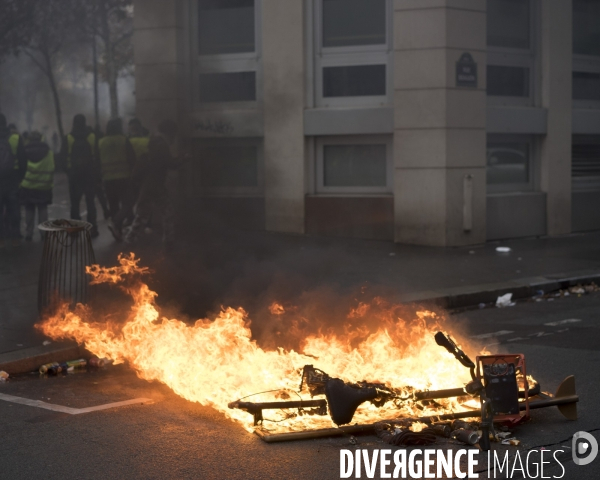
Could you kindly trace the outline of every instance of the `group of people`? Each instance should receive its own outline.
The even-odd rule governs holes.
[[[177,128],[175,122],[168,120],[161,122],[156,133],[150,134],[136,117],[128,122],[128,135],[124,134],[121,119],[109,119],[104,136],[87,125],[85,115],[74,115],[71,131],[63,140],[60,152],[56,156],[39,132],[30,132],[26,137],[7,124],[5,116],[0,113],[0,247],[11,241],[14,247],[21,243],[21,205],[25,206],[26,218],[25,241],[32,241],[36,210],[39,224],[48,219],[48,205],[52,203],[53,177],[57,167],[63,169],[68,175],[71,219],[81,220],[80,203],[84,196],[87,209],[86,219],[91,225],[91,236],[95,239],[99,234],[95,199],[99,200],[109,230],[117,241],[137,242],[141,232],[158,222],[162,223],[163,242],[170,247],[174,239],[174,225],[171,206],[166,185],[168,170],[176,168],[187,158],[177,159],[171,151],[176,140]]]

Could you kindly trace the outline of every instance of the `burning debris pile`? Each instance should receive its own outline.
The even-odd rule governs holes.
[[[108,268],[97,266],[87,267],[92,284],[114,284],[132,299],[129,312],[115,312],[116,322],[79,303],[73,311],[65,304],[37,327],[52,339],[74,339],[95,355],[119,363],[127,362],[142,379],[161,381],[183,398],[214,408],[251,431],[256,430],[266,440],[279,434],[278,441],[299,433],[374,430],[392,442],[400,441],[396,435],[402,431],[404,440],[429,438],[437,432],[449,433],[450,424],[439,425],[452,419],[482,416],[481,427],[484,432],[491,427],[492,417],[507,416],[504,420],[518,421],[523,404],[528,415],[533,386],[526,376],[524,359],[514,355],[509,358],[477,357],[477,365],[448,337],[442,333],[444,319],[430,311],[419,311],[413,321],[402,320],[396,307],[377,299],[379,309],[370,311],[370,305],[362,304],[348,316],[350,320],[375,314],[376,330],[359,325],[347,328],[344,335],[321,332],[305,337],[299,349],[262,349],[253,338],[247,313],[243,309],[224,308],[215,319],[201,319],[191,326],[179,320],[162,317],[155,301],[156,295],[143,280],[149,269],[139,266],[139,258],[119,255],[119,266]],[[492,387],[494,374],[509,386],[499,390]],[[286,312],[283,306],[274,304],[270,314],[280,316]],[[440,345],[454,355],[455,360]]]

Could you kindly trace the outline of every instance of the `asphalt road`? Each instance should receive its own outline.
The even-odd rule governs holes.
[[[348,437],[273,444],[267,444],[213,410],[181,399],[163,385],[140,380],[125,366],[115,366],[100,371],[41,379],[36,375],[22,376],[0,385],[0,393],[75,408],[81,408],[139,398],[149,398],[152,402],[75,415],[51,411],[0,399],[0,479],[168,479],[172,478],[225,479],[311,479],[340,478],[340,449],[377,449],[385,447],[376,436],[357,436],[355,447]],[[543,390],[553,392],[566,376],[575,374],[580,400],[578,421],[565,420],[555,407],[533,411],[531,422],[514,430],[514,435],[522,441],[521,452],[542,447],[553,449],[571,445],[571,436],[578,431],[592,432],[596,439],[600,439],[600,412],[597,406],[600,393],[600,293],[540,302],[521,302],[510,308],[473,310],[450,315],[450,322],[493,352],[525,353],[528,370],[541,384]],[[596,479],[600,474],[600,458],[588,466],[578,466],[568,460],[572,454],[567,448],[563,458],[566,479]],[[557,466],[546,470],[544,475],[560,477],[563,471]],[[486,334],[502,332],[494,337]]]

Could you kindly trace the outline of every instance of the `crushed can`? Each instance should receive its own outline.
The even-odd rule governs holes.
[[[470,430],[460,429],[453,432],[452,435],[455,439],[467,445],[474,445],[478,442],[480,437],[477,432]]]

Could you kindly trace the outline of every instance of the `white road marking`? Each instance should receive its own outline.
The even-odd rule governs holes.
[[[577,323],[582,321],[581,319],[571,318],[572,319],[567,319],[555,322],[551,322],[543,324],[546,326],[558,326],[566,324]]]
[[[528,337],[535,337],[537,338],[545,336],[551,335],[554,333],[552,332],[546,332],[543,331],[534,333],[528,335]]]
[[[152,399],[141,398],[105,404],[92,407],[82,408],[76,408],[47,403],[39,400],[34,400],[0,393],[0,400],[54,411],[74,415],[89,413],[95,411],[108,409],[122,406],[145,403],[148,404],[153,403]]]
[[[510,342],[522,340],[527,340],[527,338],[525,337],[517,337],[510,339],[509,339],[505,341]]]
[[[476,339],[484,339],[506,335],[512,333],[514,333],[514,331],[501,330],[501,331],[490,333],[481,334],[477,335],[471,336],[471,338]]]

